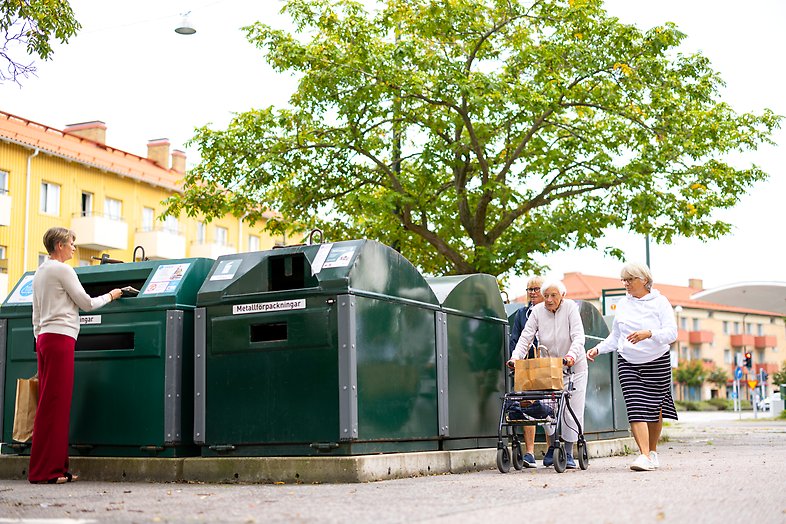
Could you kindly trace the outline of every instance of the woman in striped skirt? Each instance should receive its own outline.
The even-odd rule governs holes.
[[[611,333],[605,340],[587,352],[587,357],[591,362],[599,354],[618,351],[618,372],[632,433],[640,452],[639,457],[629,466],[636,471],[650,471],[659,467],[657,444],[661,434],[663,418],[678,419],[671,392],[670,344],[677,339],[677,329],[672,308],[667,298],[652,288],[652,276],[646,265],[627,263],[621,271],[621,279],[628,293],[617,305]]]

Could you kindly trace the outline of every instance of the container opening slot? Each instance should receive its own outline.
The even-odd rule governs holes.
[[[305,256],[301,253],[289,255],[270,258],[269,291],[275,291],[305,288],[306,261]]]
[[[277,323],[254,324],[250,325],[250,342],[261,342],[286,341],[288,337],[287,332],[287,322],[275,322]]]
[[[91,297],[96,297],[107,293],[116,288],[121,288],[129,286],[139,290],[142,290],[147,279],[148,278],[132,280],[126,279],[108,282],[82,284],[85,290]]]
[[[133,350],[135,346],[134,343],[134,332],[125,332],[123,333],[93,334],[80,334],[77,339],[75,349],[77,351],[125,350]]]

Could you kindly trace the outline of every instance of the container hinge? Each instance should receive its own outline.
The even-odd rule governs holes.
[[[317,450],[322,451],[336,449],[339,447],[339,444],[335,442],[316,442],[310,444],[310,447]]]
[[[139,450],[143,451],[150,452],[159,452],[164,450],[165,448],[162,446],[151,445],[148,445],[144,446],[140,446]]]
[[[225,445],[217,445],[209,446],[209,449],[213,451],[220,452],[224,452],[233,451],[237,448],[233,445],[229,444]]]
[[[31,443],[21,443],[15,442],[8,445],[8,446],[15,450],[22,451],[26,449],[27,448],[31,447]]]
[[[91,450],[95,447],[94,446],[90,444],[70,444],[70,447],[76,450],[83,451],[87,451]]]

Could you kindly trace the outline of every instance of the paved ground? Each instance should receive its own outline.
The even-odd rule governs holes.
[[[235,522],[242,523],[273,522],[420,522],[427,523],[498,522],[505,520],[532,523],[643,523],[656,522],[717,523],[786,523],[786,420],[741,418],[736,414],[684,413],[680,422],[671,424],[666,431],[667,441],[660,445],[662,469],[655,472],[632,472],[627,468],[633,457],[594,458],[588,471],[569,471],[560,475],[546,468],[501,474],[494,470],[458,475],[447,475],[350,485],[232,485],[105,483],[82,481],[70,485],[49,486],[31,485],[23,481],[0,481],[0,522]]]

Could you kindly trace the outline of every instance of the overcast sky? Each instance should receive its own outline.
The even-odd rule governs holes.
[[[167,137],[174,148],[185,149],[191,166],[198,152],[184,146],[197,126],[225,127],[233,113],[256,107],[285,104],[295,85],[291,77],[274,74],[265,64],[261,52],[248,44],[239,28],[259,19],[283,28],[288,22],[277,13],[283,4],[278,0],[159,1],[109,2],[105,0],[71,0],[71,4],[84,29],[65,46],[57,46],[53,61],[38,62],[38,76],[23,80],[23,88],[9,83],[0,85],[0,110],[60,129],[69,124],[95,120],[106,122],[108,144],[145,157],[147,140]],[[783,29],[786,25],[786,2],[779,0],[749,0],[743,3],[726,0],[661,0],[657,2],[612,0],[605,2],[611,14],[645,29],[671,20],[687,35],[683,52],[702,51],[728,84],[722,95],[738,112],[759,112],[765,107],[786,115]],[[786,143],[786,131],[780,130],[774,137],[781,147],[767,147],[736,159],[741,167],[755,162],[771,175],[770,181],[759,184],[735,209],[720,216],[736,225],[733,233],[723,239],[704,243],[694,240],[679,240],[668,246],[650,244],[651,264],[656,281],[685,286],[689,278],[702,278],[706,288],[748,280],[786,280],[786,250],[783,246],[786,184],[782,151]],[[553,270],[548,276],[559,278],[567,271],[615,277],[622,263],[587,250],[551,255],[540,260]],[[645,241],[643,237],[612,232],[600,243],[622,248],[630,260],[645,261]],[[198,33],[181,37],[173,31],[187,10]],[[523,294],[522,278],[511,280],[510,296]]]

